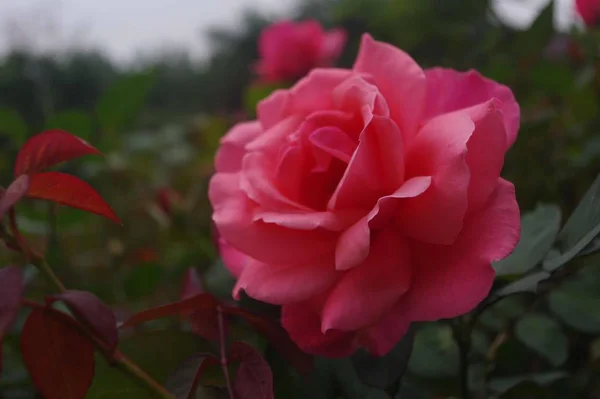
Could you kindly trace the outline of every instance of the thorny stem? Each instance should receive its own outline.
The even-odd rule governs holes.
[[[220,345],[220,361],[222,369],[225,379],[228,392],[231,399],[235,398],[233,390],[229,373],[227,356],[226,349],[226,343],[224,327],[224,323],[223,310],[221,306],[217,306],[218,318],[219,335]]]
[[[469,356],[471,348],[471,335],[473,324],[471,321],[461,319],[453,327],[454,337],[459,347],[460,361],[460,378],[462,397],[464,399],[470,399],[469,380]]]
[[[113,350],[106,345],[101,339],[97,337],[93,331],[87,328],[82,321],[76,324],[79,329],[93,344],[96,349],[106,357],[110,365],[119,368],[140,381],[151,391],[159,397],[163,399],[177,399],[130,359],[118,350]],[[28,258],[32,256],[36,258],[31,260],[42,272],[60,293],[67,291],[65,287],[60,280],[54,273],[51,268],[43,257],[34,254],[27,248],[26,243],[20,234],[15,224],[13,224],[13,218],[11,214],[11,227],[19,245]],[[24,300],[23,303],[28,306],[38,308],[47,309],[45,306],[29,300]]]

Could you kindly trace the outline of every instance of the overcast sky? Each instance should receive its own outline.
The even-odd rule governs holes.
[[[100,47],[116,60],[125,62],[134,59],[139,50],[146,53],[165,47],[184,47],[196,56],[206,55],[208,46],[202,35],[202,31],[212,26],[235,26],[245,8],[251,7],[275,16],[287,16],[298,0],[82,0],[0,0],[0,53],[12,42],[28,42],[37,50],[63,49],[68,46]],[[516,27],[527,27],[538,12],[549,0],[492,0],[499,16],[504,18],[506,22]],[[557,0],[559,26],[563,28],[569,25],[572,18],[571,11],[573,0]]]

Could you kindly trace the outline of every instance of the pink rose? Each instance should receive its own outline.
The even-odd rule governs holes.
[[[598,20],[600,16],[600,0],[576,0],[576,8],[578,13],[584,21],[586,25],[591,26],[595,25]]]
[[[424,71],[403,51],[365,35],[353,69],[316,69],[289,90],[278,90],[258,105],[258,121],[237,124],[222,140],[216,159],[216,173],[210,183],[209,195],[214,209],[213,219],[221,235],[224,263],[238,278],[233,297],[245,291],[251,298],[282,306],[282,325],[305,352],[332,357],[347,356],[361,346],[378,356],[386,353],[400,340],[411,322],[450,318],[469,312],[489,294],[495,275],[490,263],[508,256],[520,237],[520,216],[513,185],[499,177],[507,150],[517,138],[520,110],[510,89],[471,71],[465,72],[436,68]]]
[[[311,20],[297,23],[289,21],[283,21],[271,25],[262,32],[259,41],[259,52],[261,58],[257,65],[257,72],[264,81],[273,82],[297,79],[303,77],[313,68],[332,65],[340,55],[346,40],[346,33],[342,30],[337,28],[326,33],[317,21]]]

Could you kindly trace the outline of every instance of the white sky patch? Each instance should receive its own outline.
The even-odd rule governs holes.
[[[57,52],[71,47],[86,48],[100,48],[119,63],[133,61],[139,53],[147,54],[157,50],[174,48],[186,50],[195,58],[201,58],[209,52],[209,44],[203,34],[208,28],[216,26],[236,27],[245,8],[253,8],[273,17],[284,17],[289,15],[299,0],[84,0],[0,0],[0,54],[16,43],[38,51]],[[491,0],[496,15],[506,24],[517,29],[526,29],[550,0]],[[557,29],[566,30],[574,23],[573,0],[555,0]]]

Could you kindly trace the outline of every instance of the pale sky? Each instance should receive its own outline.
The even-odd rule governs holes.
[[[148,53],[161,48],[180,47],[187,49],[195,56],[202,57],[210,49],[201,31],[213,26],[236,26],[245,7],[258,9],[274,17],[284,17],[290,15],[294,5],[300,0],[84,0],[0,0],[0,52],[4,51],[11,42],[27,43],[37,51],[51,51],[63,49],[69,46],[94,47],[103,49],[116,60],[126,62],[134,59],[138,52]],[[550,0],[492,0],[496,14],[506,23],[516,28],[526,28],[533,20],[538,12]],[[561,30],[567,28],[573,23],[572,6],[574,0],[556,0],[557,26]]]

